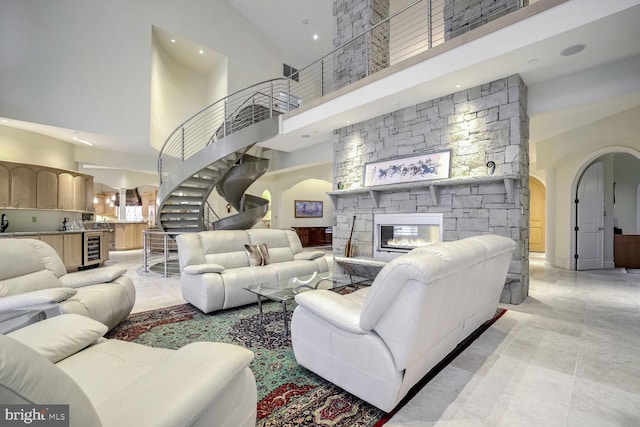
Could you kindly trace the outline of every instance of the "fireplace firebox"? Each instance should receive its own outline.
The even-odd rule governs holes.
[[[439,213],[408,213],[406,214],[380,214],[374,215],[374,252],[373,257],[377,259],[390,260],[417,247],[443,241],[443,215]]]

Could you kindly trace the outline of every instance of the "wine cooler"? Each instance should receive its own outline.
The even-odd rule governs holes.
[[[84,246],[83,250],[84,262],[84,266],[99,264],[102,262],[101,255],[101,240],[103,237],[103,233],[99,232],[96,233],[86,232],[84,234]]]

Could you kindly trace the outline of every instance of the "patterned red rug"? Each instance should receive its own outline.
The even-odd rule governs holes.
[[[298,365],[293,354],[289,337],[284,337],[284,325],[281,308],[278,303],[263,303],[264,313],[263,325],[259,323],[257,306],[253,305],[208,314],[204,314],[190,304],[175,306],[131,315],[106,337],[135,342],[156,347],[177,349],[189,343],[199,341],[217,341],[241,345],[252,350],[256,356],[251,366],[258,387],[257,426],[309,426],[313,425],[373,427],[383,425],[391,416],[346,392]],[[444,361],[438,370],[434,369],[426,378],[432,377],[453,359]],[[502,315],[505,310],[499,310],[493,322]],[[416,392],[428,382],[424,379]],[[476,331],[478,337],[485,329]]]

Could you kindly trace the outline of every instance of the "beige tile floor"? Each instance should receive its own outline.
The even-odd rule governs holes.
[[[509,311],[475,342],[427,385],[386,424],[390,427],[463,426],[547,427],[556,426],[580,427],[640,426],[640,275],[627,273],[621,269],[578,272],[547,267],[541,254],[531,254],[530,268],[531,272],[530,296],[521,305],[503,305]],[[141,267],[142,251],[111,252],[110,263],[125,263],[138,291],[135,312],[183,303],[177,278],[165,279],[154,273],[143,273]]]

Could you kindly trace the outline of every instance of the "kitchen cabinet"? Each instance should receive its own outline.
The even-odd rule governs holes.
[[[115,250],[124,250],[139,249],[143,247],[144,240],[143,237],[143,233],[148,227],[147,223],[127,223],[122,222],[118,223],[115,223]]]
[[[0,208],[19,209],[31,209],[77,211],[94,212],[93,199],[94,184],[92,176],[76,172],[36,165],[0,161]]]
[[[66,268],[71,269],[82,266],[83,262],[83,233],[73,233],[69,234],[63,234],[64,245],[63,252],[63,261]]]
[[[95,212],[94,202],[93,204],[94,196],[94,181],[93,177],[89,176],[84,177],[85,182],[84,189],[85,187],[84,200],[84,211],[91,212]]]
[[[104,210],[105,196],[103,195],[96,195],[94,196],[98,203],[94,203],[94,212],[98,215],[102,215],[104,214]]]
[[[64,259],[65,252],[64,251],[64,238],[62,234],[42,234],[39,239],[53,247],[56,252],[57,252],[61,259]]]
[[[2,165],[0,165],[0,206],[5,207],[10,206],[10,197],[9,175],[9,169]]]
[[[107,231],[103,231],[103,234],[101,242],[101,257],[103,262],[109,259],[110,242],[111,232]]]
[[[36,203],[36,207],[39,209],[57,209],[58,203],[57,197],[58,193],[58,178],[55,172],[48,170],[42,170],[37,172]]]
[[[86,209],[85,200],[85,176],[74,176],[73,179],[73,209],[82,211]]]
[[[68,173],[62,173],[58,175],[58,208],[65,210],[72,210],[74,205],[73,196],[73,176]]]
[[[10,173],[11,181],[11,206],[15,208],[36,208],[36,174],[34,170],[28,167],[21,166],[12,169]]]
[[[117,217],[117,207],[115,206],[115,202],[112,206],[112,196],[115,196],[115,193],[105,193],[104,198],[104,211],[103,215],[106,216],[113,217]]]

